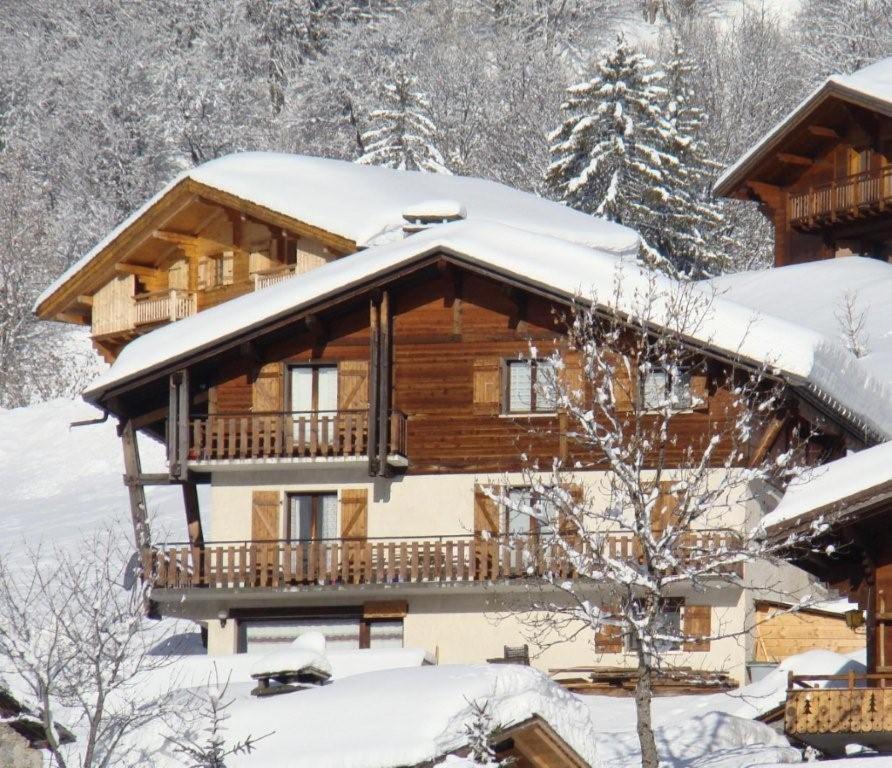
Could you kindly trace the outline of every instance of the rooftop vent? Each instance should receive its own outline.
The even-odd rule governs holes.
[[[433,225],[451,222],[467,218],[467,212],[463,204],[458,201],[449,199],[433,199],[405,208],[402,215],[406,222],[403,226],[403,231],[407,236],[428,228]]]

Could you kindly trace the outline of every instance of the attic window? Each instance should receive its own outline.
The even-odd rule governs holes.
[[[692,405],[691,380],[691,374],[689,370],[674,368],[652,367],[642,377],[640,389],[641,404],[644,410],[660,410],[665,406],[668,398],[670,410],[677,411],[690,409]]]
[[[426,201],[404,209],[402,216],[406,222],[403,226],[403,231],[408,235],[425,229],[433,225],[460,220],[467,218],[467,212],[463,204],[456,200],[444,199]]]

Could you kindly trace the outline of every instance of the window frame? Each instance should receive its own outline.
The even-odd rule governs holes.
[[[524,535],[533,538],[537,538],[543,533],[541,521],[535,515],[527,515],[530,520],[530,524],[529,531],[524,534],[512,534],[510,530],[510,518],[512,511],[509,505],[504,503],[500,505],[499,516],[499,520],[500,532],[506,536],[519,535]],[[528,486],[517,485],[508,487],[505,491],[505,495],[510,499],[512,492],[526,492],[532,495],[533,489]],[[553,525],[551,531],[557,530]]]
[[[547,358],[524,358],[516,357],[503,360],[502,369],[503,373],[502,392],[502,415],[553,415],[557,413],[557,405],[551,402],[549,408],[538,408],[537,397],[537,378],[539,365],[544,363],[549,367],[554,368],[551,360]],[[529,409],[516,410],[511,407],[512,376],[511,371],[512,367],[525,364],[529,365],[530,375]]]
[[[318,531],[322,510],[321,501],[322,497],[335,497],[335,506],[336,526],[340,531],[340,501],[338,491],[285,491],[286,511],[284,523],[284,541],[291,543],[305,543],[319,541]],[[293,535],[292,526],[292,508],[293,500],[298,497],[309,497],[311,501],[311,537],[305,540],[300,538]]]
[[[694,368],[690,366],[678,366],[667,368],[663,366],[654,366],[647,372],[639,376],[637,392],[638,401],[642,411],[646,413],[656,413],[662,409],[657,405],[649,405],[646,400],[646,386],[648,377],[653,374],[660,373],[665,375],[665,386],[664,397],[671,394],[675,385],[675,379],[678,375],[684,379],[686,396],[686,402],[670,405],[670,412],[677,413],[692,411],[694,407],[694,401],[692,383],[694,372]]]
[[[340,403],[340,370],[337,361],[317,360],[296,363],[288,363],[286,367],[287,395],[288,412],[292,414],[298,413],[303,414],[320,414],[319,405],[319,369],[333,369],[335,373],[335,402]],[[311,384],[311,409],[307,411],[296,411],[294,408],[292,380],[292,372],[296,369],[312,369]],[[337,413],[337,408],[333,411],[325,411],[325,413]]]
[[[673,610],[670,613],[677,613],[678,619],[678,634],[684,636],[685,608],[685,599],[681,597],[670,597],[661,599],[661,615],[668,615],[669,612],[663,610],[663,606],[672,606]],[[624,647],[625,651],[631,653],[637,651],[637,639],[630,633],[626,633],[624,639]],[[661,653],[680,653],[684,652],[684,639],[671,643],[672,647],[663,649]]]

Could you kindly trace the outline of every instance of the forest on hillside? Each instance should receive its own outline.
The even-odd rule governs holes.
[[[200,3],[163,0],[8,0],[0,18],[0,408],[76,392],[97,363],[78,333],[57,324],[36,322],[31,313],[32,303],[49,282],[182,169],[240,149],[278,150],[489,178],[622,221],[648,233],[651,189],[643,182],[597,200],[574,193],[573,127],[605,104],[604,86],[635,75],[637,118],[659,147],[647,157],[662,157],[675,168],[663,206],[680,234],[672,241],[650,240],[651,254],[668,269],[693,275],[757,268],[769,263],[770,233],[753,206],[708,199],[712,180],[829,73],[852,71],[892,53],[892,0],[801,0],[792,11],[788,3],[752,0],[205,0]],[[392,153],[392,138],[408,124],[418,141],[417,154]]]

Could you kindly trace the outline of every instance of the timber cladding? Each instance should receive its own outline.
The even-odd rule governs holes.
[[[814,649],[822,649],[847,654],[864,649],[866,637],[864,629],[854,630],[848,628],[844,616],[825,612],[805,610],[788,614],[785,607],[766,602],[757,602],[755,607],[757,623],[755,629],[755,661],[766,662],[778,662],[790,656]]]
[[[445,274],[432,269],[411,281],[389,289],[392,308],[392,408],[407,415],[408,473],[455,473],[516,471],[522,467],[521,454],[546,459],[558,456],[574,461],[573,447],[559,437],[559,417],[555,414],[504,414],[507,361],[530,356],[531,343],[542,358],[564,343],[560,315],[566,308],[542,297],[509,288],[488,277],[454,269]],[[211,389],[209,401],[215,413],[290,410],[288,366],[314,362],[338,365],[339,409],[361,411],[368,407],[369,381],[369,305],[360,300],[348,308],[340,307],[307,323],[259,340],[256,349],[239,366],[210,369],[212,374],[222,376]],[[694,378],[702,405],[674,417],[671,428],[675,438],[668,447],[668,462],[680,461],[688,447],[703,444],[730,416],[730,395],[720,388],[709,391],[705,373]],[[569,354],[566,374],[573,385],[582,382],[579,361]],[[718,450],[715,462],[721,462],[728,453]],[[632,382],[619,382],[627,392]]]

